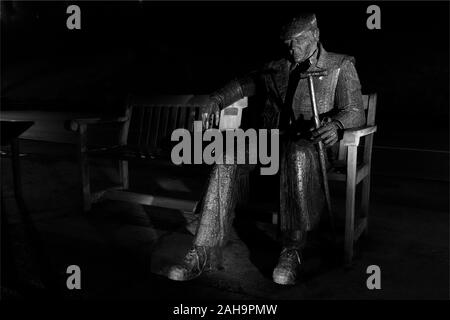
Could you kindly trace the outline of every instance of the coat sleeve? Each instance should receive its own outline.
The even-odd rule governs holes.
[[[337,114],[332,118],[340,123],[343,129],[358,127],[365,124],[365,115],[361,91],[361,86],[353,61],[345,59],[341,67],[335,93],[335,104],[338,110]]]
[[[256,95],[259,79],[259,72],[254,71],[242,77],[234,79],[228,83],[218,90],[217,90],[210,95],[210,98],[214,101],[219,105],[220,109],[222,109],[241,99],[245,97],[250,97]]]

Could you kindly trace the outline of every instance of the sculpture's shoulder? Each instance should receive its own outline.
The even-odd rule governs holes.
[[[273,60],[268,62],[263,65],[262,69],[262,73],[275,73],[283,70],[287,67],[287,63],[288,63],[286,59],[280,59],[276,60]]]
[[[349,55],[331,52],[327,52],[324,56],[322,64],[327,69],[336,69],[340,68],[346,64],[346,63],[350,63],[355,64],[355,59],[354,57]]]

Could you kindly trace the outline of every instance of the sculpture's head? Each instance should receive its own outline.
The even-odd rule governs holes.
[[[309,14],[302,14],[294,18],[282,27],[280,37],[286,46],[287,51],[289,58],[292,62],[299,63],[303,62],[312,56],[317,48],[320,34],[315,14],[307,13]]]

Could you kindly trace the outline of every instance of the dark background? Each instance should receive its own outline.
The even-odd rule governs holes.
[[[449,8],[446,2],[425,3],[419,2],[377,3],[381,9],[381,30],[368,30],[366,24],[368,2],[327,3],[273,2],[156,2],[77,2],[55,1],[51,2],[2,2],[2,93],[2,110],[18,108],[39,109],[61,111],[88,110],[106,114],[123,108],[123,98],[130,92],[142,94],[161,93],[208,93],[222,85],[232,77],[242,74],[281,54],[277,36],[280,24],[293,14],[304,10],[317,12],[322,41],[326,50],[355,56],[364,92],[379,92],[377,119],[380,129],[376,140],[384,145],[443,150],[448,150]],[[71,4],[78,4],[81,9],[81,30],[67,30],[66,25],[66,7]]]
[[[309,3],[296,2],[280,3],[262,2],[186,3],[55,1],[46,3],[1,1],[1,118],[31,119],[37,122],[21,140],[24,196],[36,228],[43,238],[52,268],[44,268],[63,290],[63,298],[156,298],[166,300],[193,298],[240,298],[385,299],[448,298],[448,203],[449,153],[448,149],[449,91],[449,2],[376,3],[381,7],[381,30],[366,29],[367,8],[373,2]],[[148,95],[159,93],[178,94],[204,94],[216,89],[233,77],[245,73],[280,55],[277,30],[287,17],[305,10],[317,12],[322,41],[326,50],[355,56],[364,93],[378,92],[376,122],[378,129],[375,135],[372,159],[370,236],[361,246],[353,269],[316,270],[317,260],[308,265],[310,271],[306,284],[288,290],[274,286],[270,276],[280,250],[260,229],[238,229],[239,239],[229,251],[231,268],[187,285],[170,282],[155,271],[185,254],[191,239],[185,234],[186,220],[177,212],[110,201],[96,205],[89,214],[81,215],[80,180],[77,142],[79,136],[63,127],[66,120],[91,114],[104,115],[120,112],[129,93]],[[205,183],[192,171],[181,169],[170,175],[158,166],[130,164],[131,186],[175,196],[184,192],[196,200]],[[66,267],[74,262],[86,270],[86,286],[78,293],[65,291]],[[116,167],[111,163],[91,161],[92,191],[102,183],[114,182]],[[268,204],[279,205],[266,194],[278,184],[267,182],[256,184],[252,179],[250,189],[267,212],[267,222],[272,216]],[[383,266],[382,291],[368,291],[365,285],[367,265]],[[5,211],[14,225],[11,237],[21,243],[23,224],[10,194]],[[66,9],[72,3],[81,7],[81,30],[68,30]],[[340,185],[330,190],[337,213],[344,213],[345,189]],[[13,190],[9,159],[2,156],[2,188]],[[263,220],[259,209],[244,214]]]

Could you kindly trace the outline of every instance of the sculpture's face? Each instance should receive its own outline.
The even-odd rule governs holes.
[[[284,41],[284,43],[288,52],[289,59],[293,62],[300,63],[311,57],[317,48],[318,38],[318,30],[313,30],[303,31],[290,37]]]

